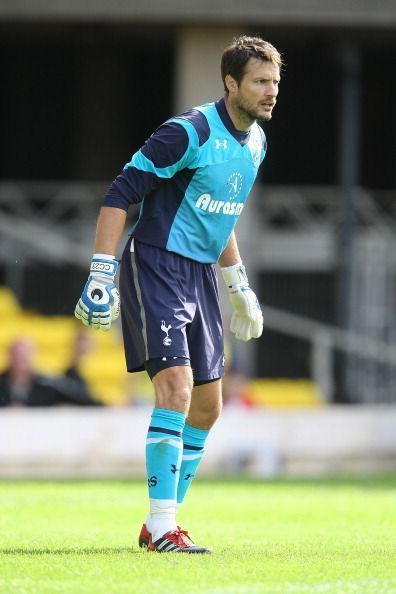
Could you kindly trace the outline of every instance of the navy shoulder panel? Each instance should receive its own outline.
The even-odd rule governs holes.
[[[158,168],[164,168],[172,166],[182,158],[186,152],[189,144],[189,139],[186,131],[183,126],[174,122],[167,122],[163,124],[150,136],[141,149],[141,153],[148,159]]]
[[[174,117],[177,119],[182,119],[187,121],[193,125],[197,133],[199,140],[199,146],[202,146],[208,139],[210,135],[210,131],[209,124],[206,117],[202,112],[193,108],[183,113]]]

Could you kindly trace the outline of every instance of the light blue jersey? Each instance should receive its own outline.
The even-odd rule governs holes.
[[[209,103],[170,119],[153,134],[127,165],[112,185],[106,197],[105,205],[126,208],[132,203],[141,202],[140,216],[130,234],[138,240],[182,255],[202,263],[216,263],[223,252],[244,206],[266,152],[266,141],[263,129],[255,122],[247,133],[237,131],[227,113],[223,99],[215,103]]]

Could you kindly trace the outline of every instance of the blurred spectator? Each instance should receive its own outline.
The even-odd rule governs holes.
[[[80,367],[83,359],[91,353],[94,347],[94,343],[91,336],[86,332],[79,332],[76,336],[73,346],[72,357],[69,366],[65,372],[65,376],[69,378],[73,382],[75,382],[76,388],[85,393],[88,398],[93,398],[91,397],[87,383],[81,373]]]
[[[20,338],[10,345],[8,366],[4,372],[0,374],[0,407],[11,406],[51,406],[59,404],[92,405],[100,405],[103,404],[91,398],[86,389],[82,389],[78,383],[70,378],[65,376],[50,377],[35,372],[33,363],[36,350],[35,344],[30,339]]]
[[[222,380],[222,384],[223,404],[226,406],[237,406],[248,407],[255,406],[249,394],[249,381],[247,377],[231,365],[226,365],[226,373]]]

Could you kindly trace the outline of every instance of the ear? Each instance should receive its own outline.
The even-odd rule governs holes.
[[[225,84],[229,92],[229,93],[233,93],[237,92],[238,88],[238,85],[236,81],[231,75],[227,74],[225,77]]]

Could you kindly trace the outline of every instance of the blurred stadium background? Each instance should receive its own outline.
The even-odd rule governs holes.
[[[67,366],[79,328],[72,315],[89,267],[97,212],[107,186],[155,127],[175,112],[223,95],[218,62],[222,49],[237,33],[260,34],[283,52],[286,64],[274,120],[264,126],[270,147],[250,203],[237,228],[244,259],[264,307],[266,322],[262,340],[246,345],[228,340],[230,371],[224,415],[213,433],[213,453],[206,463],[206,470],[259,474],[396,470],[396,6],[393,0],[310,1],[272,0],[194,4],[188,1],[87,1],[0,0],[0,372],[7,364],[7,348],[20,336],[32,336],[38,345],[37,370],[60,374]],[[80,367],[94,395],[110,406],[95,410],[0,410],[0,475],[140,473],[142,467],[144,436],[152,394],[145,377],[126,377],[119,328],[105,335],[92,332],[93,348]],[[252,439],[228,469],[221,446],[231,425],[242,421]],[[229,307],[224,299],[225,319]]]

